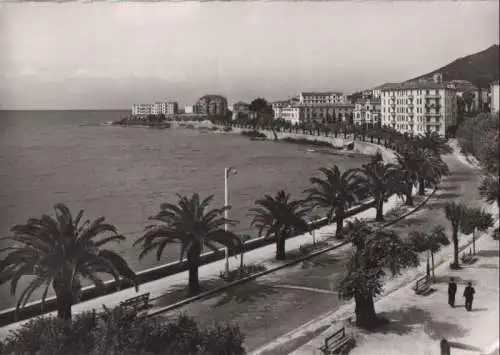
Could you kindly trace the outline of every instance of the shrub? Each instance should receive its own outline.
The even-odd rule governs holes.
[[[148,354],[169,355],[179,354],[194,355],[216,355],[220,354],[233,355],[245,354],[243,343],[244,337],[236,325],[218,325],[204,329],[199,327],[193,319],[183,315],[179,316],[175,321],[169,321],[160,317],[153,318],[139,317],[135,314],[117,308],[109,310],[105,308],[101,314],[86,313],[76,317],[72,322],[49,317],[45,318],[38,318],[27,323],[7,338],[4,343],[0,343],[0,354],[26,354],[49,355],[65,354],[82,355],[87,354],[94,355],[123,354],[128,355],[137,354],[144,355]]]
[[[299,249],[288,252],[287,255],[288,258],[295,259],[309,254],[317,250],[323,249],[331,245],[326,241],[319,241],[314,244],[312,242],[310,243],[303,244],[299,246]]]
[[[264,265],[260,264],[252,264],[248,265],[243,265],[242,269],[240,268],[232,270],[230,270],[228,275],[227,276],[223,273],[221,273],[220,278],[224,279],[226,281],[230,282],[238,280],[256,273],[266,271],[267,269],[268,268]]]
[[[337,148],[332,143],[324,141],[307,139],[305,138],[297,138],[287,137],[282,139],[282,141],[290,143],[293,143],[301,145],[307,145],[311,146]]]
[[[223,129],[224,132],[230,132],[234,129],[230,126],[225,126]]]
[[[242,130],[241,135],[248,137],[255,138],[267,138],[267,136],[265,134],[255,130],[251,130],[253,131],[243,131]]]

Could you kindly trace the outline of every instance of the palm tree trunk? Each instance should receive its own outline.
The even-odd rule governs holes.
[[[474,227],[472,234],[473,253],[475,256],[476,252],[475,233],[475,229]]]
[[[61,319],[67,320],[71,320],[72,316],[71,312],[72,302],[73,298],[71,289],[70,282],[66,280],[55,279],[53,282],[53,287],[56,295],[56,299],[57,317]]]
[[[187,254],[188,270],[189,275],[188,282],[188,295],[194,295],[200,292],[200,287],[198,273],[201,250],[201,245],[194,245],[188,250]]]
[[[425,194],[425,180],[421,178],[419,180],[419,194],[420,196],[424,196]]]
[[[240,270],[241,274],[243,272],[244,264],[244,252],[245,252],[244,248],[244,244],[243,242],[241,246],[240,259]]]
[[[343,225],[344,219],[343,214],[339,214],[341,215],[336,216],[336,235],[335,233],[336,238],[342,238],[343,236]]]
[[[376,221],[379,222],[380,222],[384,221],[383,208],[384,202],[383,197],[379,197],[377,202],[376,205]]]
[[[283,235],[279,237],[276,242],[276,260],[286,260],[285,245],[286,239],[284,235]]]
[[[355,307],[356,321],[356,325],[362,328],[371,329],[377,326],[378,320],[375,312],[373,296],[371,294],[367,295],[356,293],[355,296]]]
[[[452,237],[454,252],[454,261],[452,265],[456,268],[460,267],[459,266],[459,252],[458,233],[458,228],[453,227],[453,232]]]
[[[427,252],[426,269],[426,275],[429,280],[430,278],[430,260],[429,256],[430,252],[428,250]]]
[[[413,187],[412,184],[408,184],[407,186],[406,199],[406,205],[409,206],[413,206],[413,202],[412,187]]]
[[[434,254],[431,250],[431,255],[432,271],[432,276],[434,284],[436,282],[435,271]]]

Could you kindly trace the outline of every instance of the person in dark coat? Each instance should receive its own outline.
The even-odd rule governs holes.
[[[448,302],[451,307],[455,307],[455,298],[457,290],[457,285],[453,278],[451,278],[449,283],[448,286]]]
[[[449,343],[446,339],[442,339],[440,342],[440,354],[443,355],[450,355],[451,349],[451,347]]]
[[[472,284],[473,283],[469,282],[467,287],[464,290],[463,296],[465,297],[465,307],[467,311],[471,311],[473,299],[474,298],[475,290],[473,286],[472,288]]]

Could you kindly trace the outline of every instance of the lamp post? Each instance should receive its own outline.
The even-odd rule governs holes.
[[[224,212],[224,216],[226,220],[225,227],[224,225],[225,231],[228,231],[228,225],[229,211],[227,208],[228,204],[229,206],[228,181],[228,177],[231,175],[236,175],[237,173],[236,169],[235,168],[230,166],[230,167],[225,168],[224,173],[224,207],[225,205],[226,209]],[[225,247],[225,271],[226,275],[229,275],[229,251],[227,247]]]

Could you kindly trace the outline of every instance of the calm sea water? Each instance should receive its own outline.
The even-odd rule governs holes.
[[[284,189],[299,197],[319,167],[336,164],[344,168],[358,167],[363,160],[308,152],[304,147],[284,143],[251,141],[239,135],[221,134],[183,129],[169,129],[163,130],[89,125],[116,119],[128,113],[117,111],[0,111],[0,235],[6,235],[12,225],[25,222],[29,217],[40,217],[42,213],[52,213],[52,206],[58,202],[66,202],[75,213],[84,208],[88,218],[94,219],[105,215],[108,222],[115,224],[129,240],[112,246],[138,271],[178,259],[179,254],[177,246],[168,247],[159,264],[152,255],[138,261],[138,249],[131,245],[148,223],[147,218],[157,212],[161,203],[176,200],[175,193],[190,195],[197,191],[202,197],[215,194],[214,207],[223,205],[223,181],[224,167],[235,166],[239,173],[230,179],[231,218],[241,221],[234,231],[255,235],[249,225],[248,211],[253,205],[256,198]],[[4,285],[0,289],[0,309],[14,306],[16,298],[9,295],[8,287]]]

